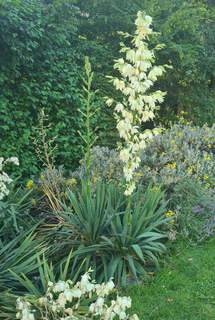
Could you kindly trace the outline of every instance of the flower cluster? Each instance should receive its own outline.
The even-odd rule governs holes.
[[[26,298],[17,298],[17,311],[16,318],[23,320],[52,319],[53,315],[55,319],[63,320],[94,319],[108,320],[117,319],[123,319],[138,320],[138,316],[134,315],[130,316],[126,313],[127,309],[131,307],[131,299],[128,297],[121,297],[117,295],[115,300],[111,299],[116,292],[113,281],[111,280],[106,283],[97,284],[91,280],[90,271],[83,275],[80,281],[75,284],[70,280],[64,281],[59,281],[56,283],[49,282],[46,295],[30,303]]]
[[[132,38],[132,47],[126,47],[122,42],[120,52],[125,53],[125,58],[117,59],[114,67],[120,74],[120,78],[111,78],[116,89],[121,92],[124,97],[123,101],[115,103],[114,113],[116,118],[119,135],[123,142],[120,153],[120,158],[123,163],[123,170],[126,183],[125,195],[131,195],[135,188],[135,172],[140,164],[140,152],[146,147],[146,142],[150,139],[159,131],[158,129],[150,130],[146,130],[142,132],[141,127],[143,123],[153,120],[155,116],[155,110],[159,109],[158,104],[163,102],[166,93],[159,90],[152,92],[150,90],[154,83],[164,72],[166,66],[152,66],[155,59],[154,50],[149,49],[147,41],[148,37],[154,33],[151,27],[152,18],[139,11],[135,22],[136,26],[136,30],[135,34]],[[110,105],[114,102],[109,98],[106,103]],[[125,38],[130,35],[124,34]]]
[[[14,157],[11,157],[7,159],[5,159],[2,157],[0,157],[0,200],[4,200],[2,199],[9,194],[9,191],[8,186],[12,181],[13,180],[9,177],[7,173],[3,171],[5,166],[9,163],[12,163],[16,165],[19,165],[19,161],[18,158]]]
[[[34,315],[31,311],[31,304],[27,301],[22,300],[24,299],[18,298],[16,307],[17,311],[16,318],[26,320],[33,320],[35,319]]]
[[[28,189],[32,189],[34,185],[34,182],[31,178],[26,184],[26,188]]]
[[[175,216],[175,212],[171,211],[173,210],[168,210],[165,214],[165,216],[169,219],[169,223],[172,224],[176,223],[175,222],[174,218]]]
[[[168,169],[176,169],[176,165],[177,167],[176,162],[172,162],[174,163],[169,163],[165,165]]]

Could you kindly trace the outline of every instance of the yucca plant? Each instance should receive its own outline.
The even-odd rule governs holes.
[[[63,260],[63,255],[73,248],[76,266],[82,263],[84,273],[90,266],[94,270],[94,274],[99,281],[107,280],[112,276],[118,284],[125,284],[129,278],[133,278],[138,279],[144,275],[147,264],[151,264],[158,265],[158,257],[166,250],[163,239],[167,236],[161,229],[167,220],[164,214],[165,208],[164,193],[158,188],[149,187],[144,194],[141,189],[132,196],[130,208],[127,207],[127,199],[120,190],[113,186],[99,183],[96,187],[96,192],[89,194],[84,187],[81,193],[77,194],[69,192],[70,207],[65,208],[65,213],[59,213],[64,222],[60,225],[60,229],[56,231],[55,235],[59,240],[53,245]]]
[[[33,276],[37,275],[37,271],[39,267],[39,262],[38,257],[42,255],[46,250],[44,244],[35,237],[35,228],[30,231],[16,237],[4,245],[1,242],[0,249],[0,289],[1,293],[0,298],[0,319],[15,319],[15,306],[17,295],[23,293],[23,290],[26,291],[22,286],[20,282],[15,275],[24,273],[27,276]]]
[[[29,300],[33,300],[37,299],[41,297],[46,293],[49,281],[55,283],[59,281],[65,281],[69,279],[76,283],[80,272],[76,269],[76,273],[71,274],[69,267],[72,263],[72,250],[67,258],[57,266],[48,261],[45,255],[42,256],[38,255],[37,257],[37,261],[35,264],[36,277],[29,277],[27,274],[25,269],[20,273],[10,270],[9,269],[9,273],[17,283],[21,291],[11,290],[13,291],[5,290],[0,294],[0,319],[8,320],[11,319],[15,319],[16,315],[16,301],[18,297],[28,297]]]
[[[101,236],[106,235],[110,226],[111,220],[122,204],[122,197],[117,197],[116,190],[110,185],[106,185],[98,182],[94,192],[88,190],[83,182],[81,191],[75,193],[71,191],[68,192],[68,197],[69,205],[65,207],[65,211],[58,213],[61,223],[54,229],[56,230],[51,229],[51,233],[52,239],[56,238],[57,239],[52,246],[51,250],[58,251],[58,257],[62,257],[66,254],[67,255],[70,249],[73,248],[82,252],[88,250],[88,254],[84,256],[86,270],[90,267],[94,268],[97,263],[97,256],[101,250],[103,252],[103,241]],[[83,257],[76,254],[76,261]],[[92,249],[97,245],[97,249]]]
[[[166,235],[164,231],[162,231],[162,227],[167,221],[167,220],[164,214],[166,206],[164,199],[164,194],[160,189],[149,186],[144,195],[140,189],[133,195],[131,205],[121,214],[114,217],[111,222],[110,236],[105,238],[106,242],[107,253],[102,260],[105,278],[114,277],[117,284],[125,285],[130,280],[134,280],[138,281],[146,272],[147,265],[155,265],[157,268],[159,264],[159,256],[165,252],[166,248],[164,242]]]
[[[16,299],[19,297],[14,294],[10,293],[9,291],[5,290],[6,291],[2,291],[0,297],[0,318],[1,320],[5,320],[16,319]]]
[[[45,252],[45,247],[43,243],[35,238],[34,229],[29,232],[25,233],[16,237],[5,245],[1,244],[0,247],[0,290],[10,289],[14,290],[19,291],[19,289],[17,281],[11,273],[10,270],[12,270],[17,274],[23,273],[28,274],[32,274],[38,267],[38,262],[37,257]]]
[[[91,276],[92,271],[88,270],[85,274],[79,275],[79,272],[75,273],[73,278],[67,277],[68,269],[72,256],[71,252],[64,264],[60,264],[62,268],[59,276],[56,277],[55,270],[44,258],[43,263],[40,268],[40,277],[39,279],[40,287],[35,286],[35,281],[30,280],[24,275],[20,276],[16,275],[21,284],[28,290],[24,295],[16,295],[3,292],[0,297],[0,320],[16,319],[29,320],[40,320],[45,319],[49,320],[76,319],[84,320],[91,319],[107,319],[105,320],[117,319],[138,320],[138,315],[129,315],[128,309],[131,307],[131,298],[125,296],[121,297],[116,289],[112,279],[106,283],[98,284]],[[77,281],[77,276],[79,276],[79,281]]]

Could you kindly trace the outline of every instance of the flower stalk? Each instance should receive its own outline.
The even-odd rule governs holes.
[[[85,93],[84,97],[85,105],[85,111],[83,111],[79,109],[79,111],[82,115],[84,119],[85,125],[85,130],[81,132],[80,131],[78,132],[84,143],[84,154],[86,169],[86,186],[88,194],[90,193],[90,182],[91,154],[91,150],[97,139],[96,130],[98,128],[93,128],[92,121],[96,112],[97,112],[97,109],[93,110],[93,100],[97,90],[93,91],[92,89],[92,85],[94,74],[91,67],[91,64],[88,57],[85,57],[85,72],[86,78],[83,79],[83,89]]]
[[[147,143],[153,136],[159,132],[159,129],[147,130],[142,130],[143,124],[154,119],[156,110],[159,110],[159,104],[163,102],[166,93],[159,90],[155,91],[151,90],[154,84],[160,76],[162,76],[168,66],[154,66],[155,58],[155,51],[163,47],[159,45],[153,50],[149,49],[148,41],[154,33],[151,27],[152,18],[139,10],[135,23],[136,29],[134,36],[132,36],[127,33],[120,33],[126,38],[131,38],[131,47],[127,47],[124,43],[120,43],[123,57],[115,61],[114,68],[119,72],[119,77],[110,77],[116,90],[120,91],[123,97],[122,101],[115,101],[111,99],[106,100],[109,106],[114,104],[114,114],[117,124],[117,129],[122,142],[119,147],[120,151],[120,158],[124,165],[123,170],[125,181],[125,195],[130,196],[136,188],[135,173],[141,162],[140,155],[141,151],[145,148]]]

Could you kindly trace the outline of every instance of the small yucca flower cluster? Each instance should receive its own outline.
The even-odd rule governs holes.
[[[152,120],[155,116],[155,110],[159,108],[158,104],[163,102],[166,93],[159,90],[152,92],[150,90],[156,80],[164,73],[166,66],[152,66],[155,59],[154,50],[149,49],[147,41],[150,35],[154,33],[151,27],[152,18],[146,15],[142,12],[138,12],[136,22],[136,30],[135,34],[132,38],[132,47],[126,47],[122,42],[120,52],[124,54],[126,58],[121,58],[116,61],[114,67],[120,74],[120,78],[111,78],[116,89],[120,91],[123,95],[123,101],[115,103],[114,113],[117,121],[117,128],[119,135],[123,142],[120,148],[120,158],[124,164],[123,170],[126,183],[125,195],[131,195],[135,188],[135,183],[134,174],[140,163],[140,152],[146,147],[146,142],[158,132],[158,129],[141,131],[141,125],[146,122]],[[110,105],[115,101],[108,99],[106,104]],[[130,35],[123,33],[124,37],[131,37]],[[163,46],[159,45],[157,49]]]
[[[16,318],[23,320],[52,319],[67,320],[90,319],[112,320],[113,319],[122,319],[139,320],[137,315],[128,316],[126,310],[131,307],[131,301],[130,297],[121,297],[116,294],[113,281],[111,280],[106,283],[97,284],[91,280],[90,271],[83,275],[80,281],[75,284],[70,280],[64,281],[59,281],[56,283],[49,282],[46,295],[36,300],[32,303],[32,298],[30,303],[27,299],[21,298],[17,298],[17,311]],[[116,300],[112,299],[113,295],[116,295]]]
[[[8,186],[12,181],[12,179],[10,178],[6,172],[4,172],[4,168],[8,163],[12,163],[16,165],[19,165],[19,161],[17,157],[11,157],[7,159],[5,159],[2,157],[0,157],[0,200],[4,200],[2,199],[9,194],[9,191]]]

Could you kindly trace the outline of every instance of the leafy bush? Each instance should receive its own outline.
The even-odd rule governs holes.
[[[167,191],[171,209],[177,212],[179,228],[186,237],[198,239],[204,238],[213,231],[206,233],[205,225],[214,217],[215,212],[214,208],[215,162],[215,126],[209,127],[205,125],[202,127],[195,127],[190,124],[184,125],[179,123],[174,125],[168,130],[161,135],[157,136],[142,155],[142,168],[138,174],[143,183],[149,180],[164,185]]]
[[[122,180],[123,173],[122,166],[122,162],[119,158],[118,152],[114,149],[110,149],[107,147],[102,147],[96,146],[92,148],[91,162],[91,166],[90,170],[91,176],[91,181],[93,185],[100,180],[106,183],[115,183],[119,184]],[[86,178],[86,167],[85,162],[81,159],[81,164],[76,171],[70,174],[75,177],[79,181]]]
[[[176,124],[162,134],[157,136],[142,155],[142,168],[139,174],[143,176],[143,180],[147,180],[149,178],[156,182],[159,182],[170,188],[184,178],[188,177],[194,180],[198,181],[206,187],[214,186],[215,172],[214,159],[215,149],[215,126],[211,127],[205,125],[202,127],[195,127],[191,125],[186,125]]]
[[[208,237],[213,236],[215,232],[214,217],[215,219],[215,206],[214,189],[206,189],[198,182],[194,181],[190,179],[185,179],[174,186],[169,204],[169,205],[174,212],[177,218],[177,225],[184,238],[190,241],[200,241],[204,240]]]
[[[130,206],[127,206],[127,200],[120,190],[110,185],[97,184],[95,192],[88,193],[85,188],[79,193],[68,192],[70,204],[64,211],[59,213],[62,222],[57,226],[57,230],[52,231],[52,236],[57,237],[53,246],[59,255],[60,259],[72,248],[74,249],[73,254],[76,258],[77,267],[81,265],[85,272],[89,267],[93,268],[96,278],[100,281],[107,280],[112,276],[117,283],[125,285],[129,279],[133,279],[137,280],[145,274],[145,269],[148,264],[158,265],[158,257],[165,252],[165,247],[162,240],[166,237],[165,232],[162,231],[162,227],[167,220],[164,214],[165,210],[164,193],[158,188],[149,187],[143,195],[141,188],[132,198]]]
[[[3,32],[0,38],[0,45],[2,53],[0,63],[0,82],[1,94],[0,99],[1,111],[0,115],[1,129],[1,141],[0,152],[6,156],[13,154],[19,155],[21,165],[18,171],[26,176],[38,173],[41,163],[37,160],[34,146],[31,138],[37,136],[38,115],[42,107],[49,118],[50,122],[54,123],[48,137],[50,140],[57,136],[56,142],[58,146],[57,159],[60,164],[63,160],[71,167],[79,156],[80,150],[80,139],[76,133],[81,126],[81,116],[77,109],[81,107],[82,101],[79,85],[82,72],[80,67],[83,54],[81,48],[81,42],[78,36],[77,23],[78,9],[71,1],[61,2],[50,2],[39,0],[23,0],[19,1],[3,1],[0,5],[0,25]]]
[[[18,234],[25,229],[32,227],[31,223],[34,218],[29,215],[29,211],[32,205],[30,197],[30,192],[21,188],[17,184],[17,180],[13,180],[5,171],[5,167],[11,164],[19,165],[19,160],[15,157],[11,157],[7,159],[0,157],[0,242],[7,243],[11,239],[12,239]],[[26,218],[27,222],[23,220]]]

